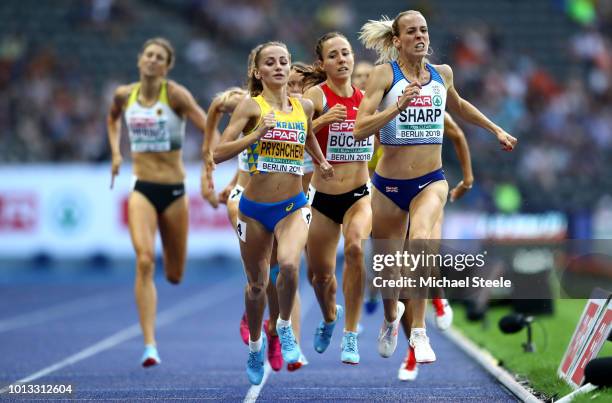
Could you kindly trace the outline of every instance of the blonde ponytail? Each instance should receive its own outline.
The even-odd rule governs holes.
[[[409,10],[399,13],[392,21],[386,16],[382,16],[380,20],[370,20],[364,25],[359,33],[359,39],[366,48],[375,50],[378,55],[377,64],[385,63],[399,58],[399,50],[393,45],[393,38],[399,35],[399,21],[403,16],[410,15],[422,15],[419,11],[413,10]]]
[[[226,90],[222,92],[216,94],[214,98],[219,100],[219,103],[225,107],[225,106],[229,101],[231,97],[235,95],[239,95],[246,96],[248,93],[248,91],[242,88],[238,87],[231,87]]]
[[[399,54],[393,43],[393,39],[394,35],[393,30],[393,20],[391,20],[386,16],[382,16],[381,20],[370,20],[362,26],[361,30],[359,33],[359,39],[366,48],[375,50],[378,56],[375,64],[380,64],[388,62],[397,58]]]

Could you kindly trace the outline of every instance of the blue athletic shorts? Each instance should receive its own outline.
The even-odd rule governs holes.
[[[278,264],[275,265],[270,267],[270,272],[269,277],[271,282],[275,285],[279,274],[280,272],[280,268]]]
[[[441,180],[445,180],[444,172],[441,168],[417,178],[409,179],[391,179],[385,178],[375,173],[372,178],[372,183],[377,189],[391,200],[400,208],[409,212],[409,207],[412,200],[425,188],[432,183]]]
[[[278,222],[290,214],[307,205],[307,199],[304,193],[300,192],[299,194],[283,201],[271,203],[267,203],[255,202],[246,198],[244,195],[240,198],[239,209],[244,215],[256,220],[262,224],[269,232],[274,232],[274,229]]]

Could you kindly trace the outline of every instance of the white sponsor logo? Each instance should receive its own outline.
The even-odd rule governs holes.
[[[433,181],[429,181],[424,184],[418,186],[419,189],[422,189],[432,182]]]

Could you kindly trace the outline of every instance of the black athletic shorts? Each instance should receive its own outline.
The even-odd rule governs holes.
[[[177,199],[185,195],[185,188],[184,183],[170,184],[162,184],[137,180],[135,183],[133,191],[136,191],[144,195],[154,206],[158,214],[163,213],[168,206]]]
[[[351,191],[341,194],[336,195],[328,194],[316,191],[312,202],[312,207],[338,224],[342,224],[344,216],[351,206],[360,199],[370,194],[367,184],[365,184]]]

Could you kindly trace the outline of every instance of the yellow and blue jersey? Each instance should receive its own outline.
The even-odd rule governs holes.
[[[304,157],[304,149],[307,133],[307,118],[299,99],[289,97],[292,108],[291,112],[274,111],[276,126],[270,130],[256,142],[250,145],[247,149],[249,171],[251,175],[272,172],[289,173],[297,175],[303,175]],[[261,124],[263,117],[273,109],[265,100],[262,95],[252,98],[260,107],[261,111],[258,123],[247,135],[253,131]]]

